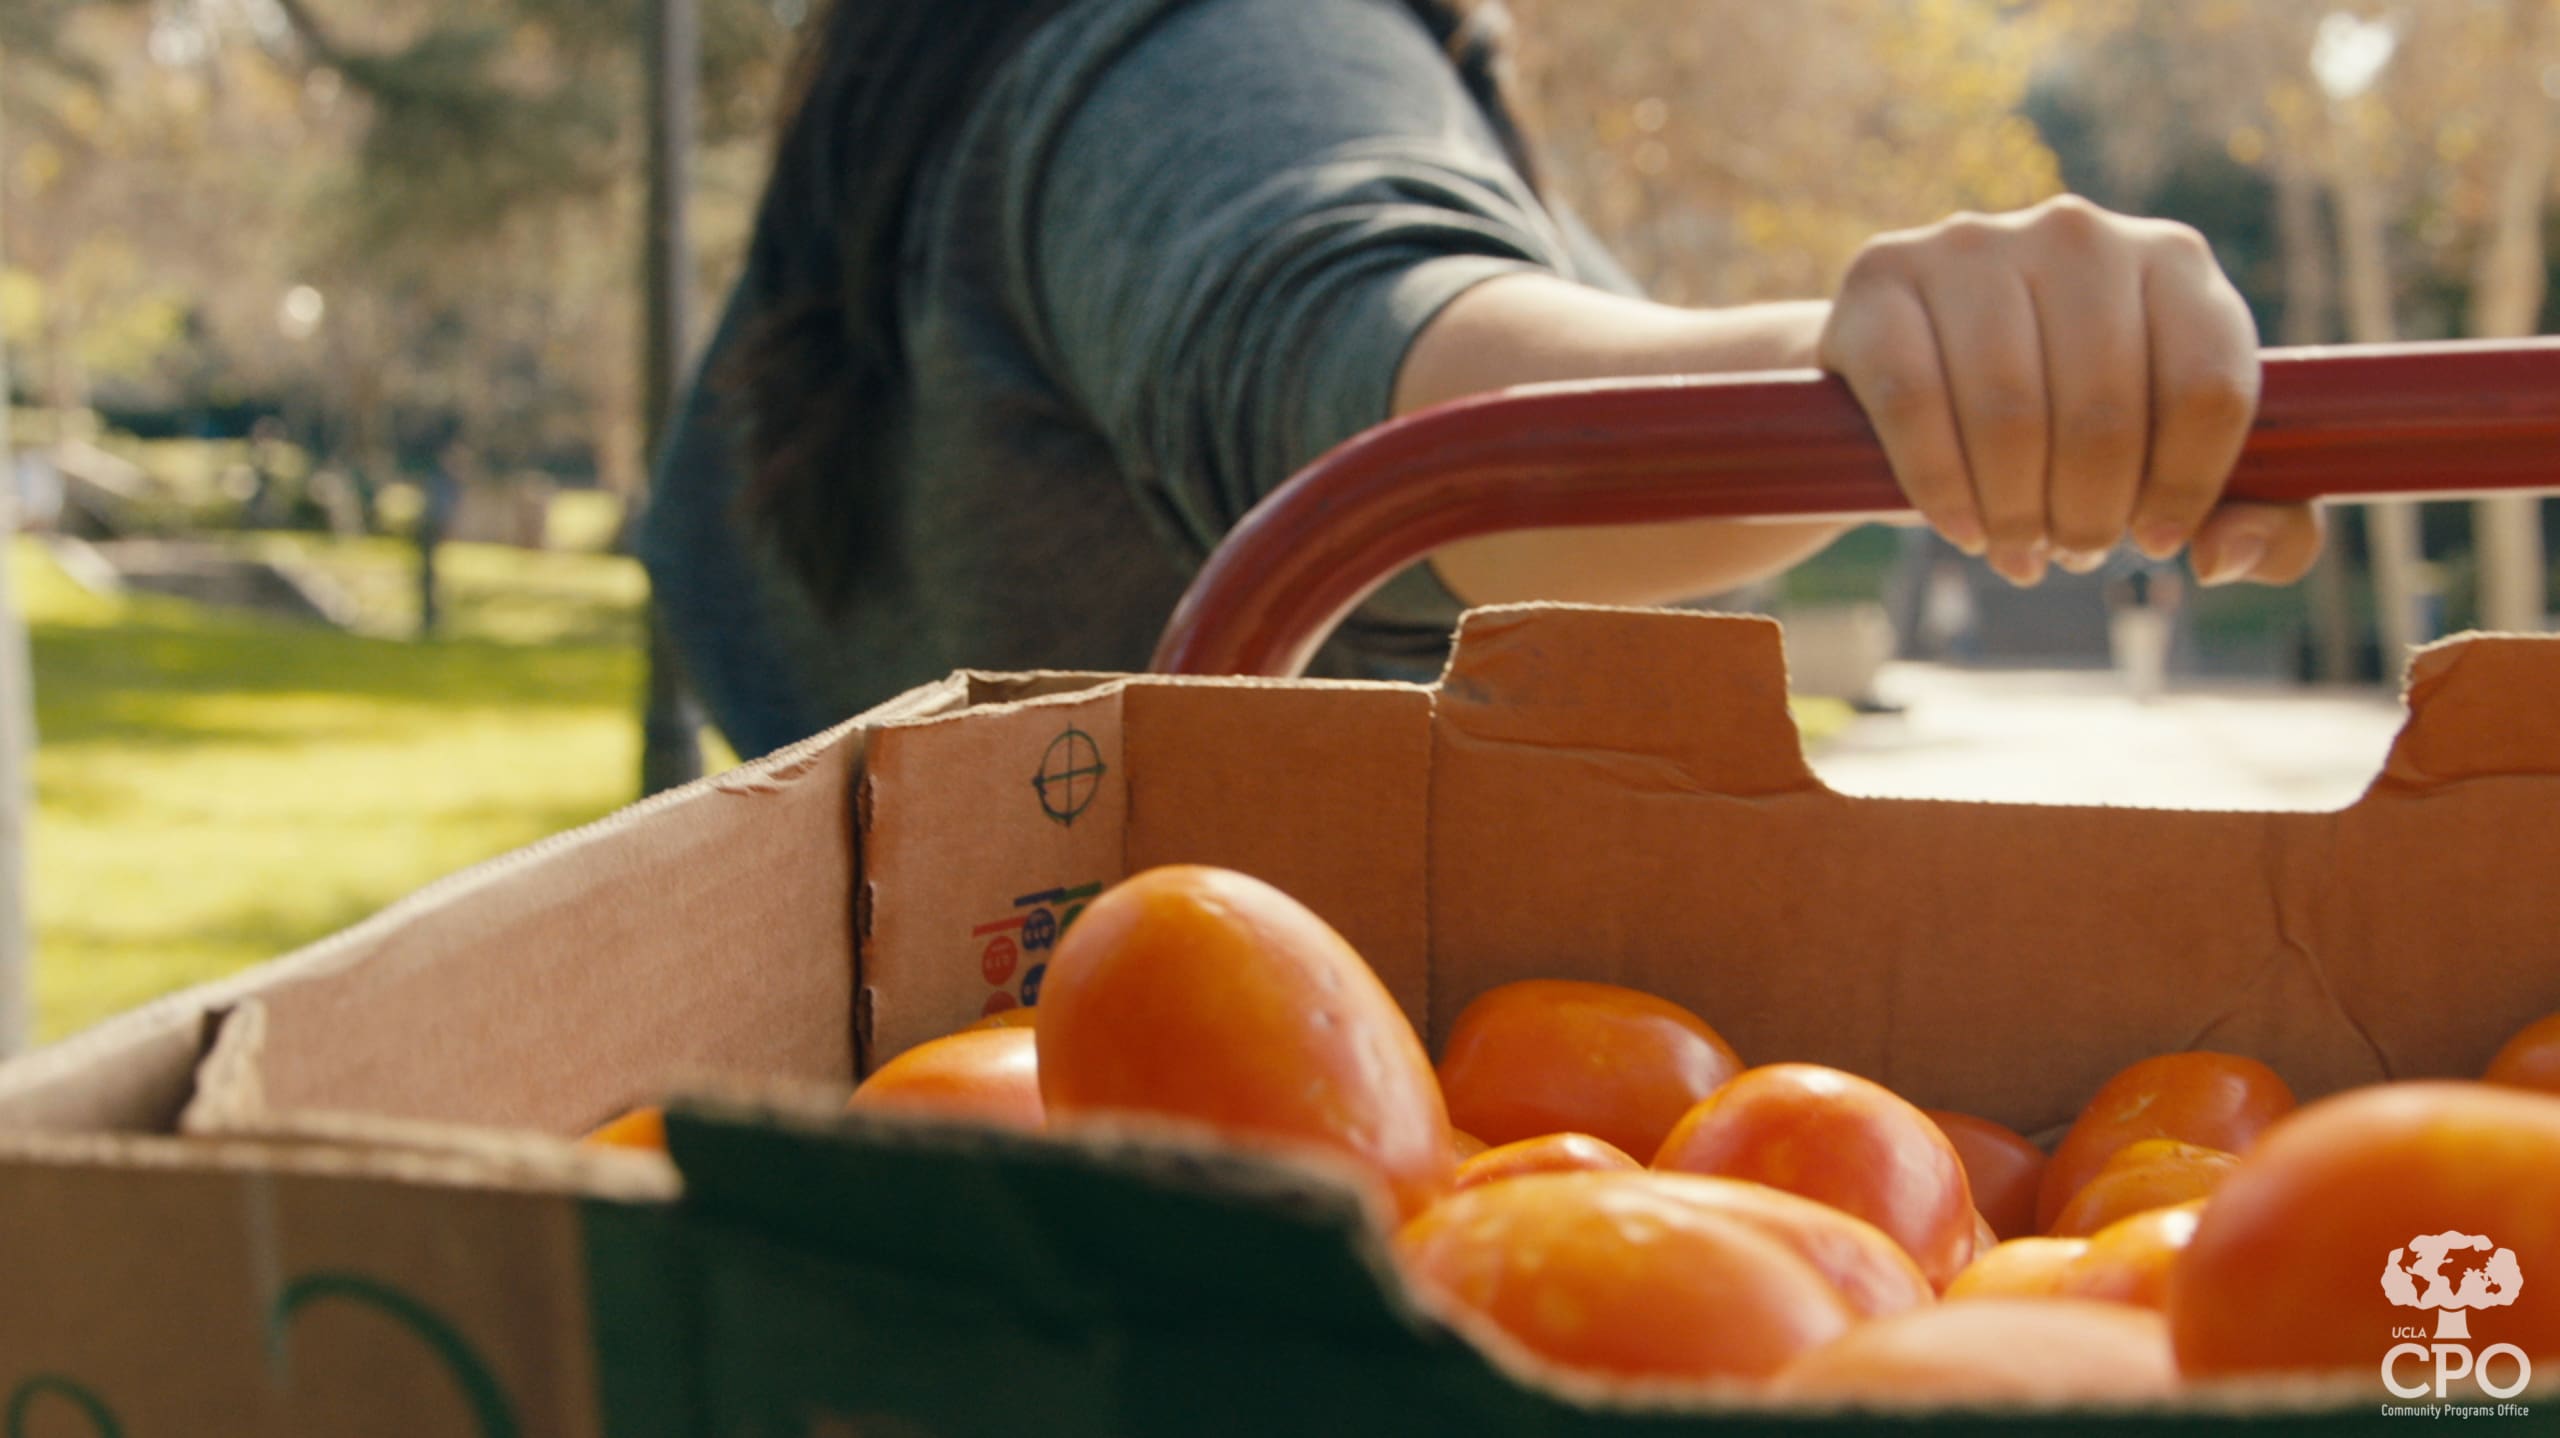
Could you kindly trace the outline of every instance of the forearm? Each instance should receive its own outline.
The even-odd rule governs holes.
[[[1399,416],[1462,396],[1531,383],[1643,375],[1811,368],[1828,305],[1808,301],[1697,312],[1618,297],[1542,274],[1520,274],[1480,284],[1446,307],[1415,340],[1398,375],[1393,407]],[[1479,604],[1537,599],[1630,604],[1665,603],[1712,593],[1776,573],[1824,547],[1846,527],[1835,523],[1708,523],[1525,531],[1461,541],[1433,554],[1434,568],[1460,599]]]

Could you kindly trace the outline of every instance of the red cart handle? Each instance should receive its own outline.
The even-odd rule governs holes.
[[[1534,386],[1452,402],[1363,433],[1327,454],[1258,504],[1214,552],[1179,604],[1152,662],[1159,673],[1295,676],[1340,621],[1387,578],[1449,542],[1504,530],[1718,518],[1904,515],[1911,512],[1862,413],[1841,380],[1809,372]],[[2560,488],[2560,340],[2266,350],[2259,416],[2226,492],[2233,499],[2287,502],[2455,495]]]

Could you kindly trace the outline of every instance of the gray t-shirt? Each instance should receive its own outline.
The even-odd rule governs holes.
[[[895,473],[884,477],[896,572],[872,577],[847,613],[823,617],[733,512],[741,465],[724,402],[698,379],[661,464],[640,544],[665,616],[713,718],[742,753],[767,751],[956,668],[1142,669],[1183,587],[1211,546],[1258,499],[1326,449],[1385,418],[1405,348],[1442,305],[1481,279],[1529,266],[1625,289],[1623,274],[1530,191],[1432,33],[1401,0],[1082,0],[1040,28],[1002,68],[921,184],[909,227],[900,306],[909,372]],[[1459,606],[1423,565],[1384,588],[1327,647],[1319,672],[1413,678],[1435,671]],[[734,299],[705,366],[714,367],[741,319]]]

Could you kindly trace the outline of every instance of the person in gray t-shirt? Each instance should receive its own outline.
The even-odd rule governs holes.
[[[640,544],[668,624],[713,717],[741,753],[765,752],[955,668],[1142,668],[1188,577],[1227,528],[1290,473],[1359,430],[1450,397],[1537,380],[1815,365],[1841,372],[1864,402],[1915,506],[1949,539],[2024,584],[2053,563],[2092,569],[2125,534],[2154,555],[2189,544],[2206,579],[2291,580],[2317,552],[2308,509],[2214,504],[2255,404],[2255,337],[2245,310],[2192,232],[2067,201],[1880,238],[1861,255],[1837,301],[1692,312],[1647,303],[1585,232],[1542,198],[1492,78],[1493,6],[1409,0],[836,0],[810,21],[809,54],[740,282],[662,457]],[[1723,525],[1533,532],[1454,544],[1373,596],[1323,652],[1320,673],[1428,678],[1463,603],[1534,597],[1657,603],[1729,588],[1813,553],[1838,525]]]

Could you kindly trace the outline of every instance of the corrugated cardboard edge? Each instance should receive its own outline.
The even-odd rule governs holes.
[[[2494,634],[2472,631],[2438,640],[2415,651],[2405,674],[2402,695],[2406,719],[2363,802],[2386,793],[2435,788],[2476,778],[2560,774],[2560,702],[2519,708],[2514,696],[2524,686],[2548,688],[2560,672],[2560,635]]]
[[[495,1186],[522,1186],[627,1201],[662,1201],[676,1198],[680,1188],[672,1167],[660,1154],[630,1149],[589,1147],[547,1135],[479,1126],[427,1122],[321,1110],[275,1111],[264,1103],[257,1066],[266,1031],[264,1006],[252,997],[228,1012],[198,1073],[195,1095],[180,1119],[180,1134],[220,1144],[243,1141],[332,1148],[356,1153],[421,1155],[456,1165],[455,1171],[479,1173]]]
[[[967,706],[974,693],[1080,681],[1064,676],[989,676],[961,674],[909,693],[823,733],[760,759],[639,802],[602,819],[499,856],[426,886],[347,930],[257,968],[173,995],[0,1068],[0,1129],[165,1131],[175,1127],[195,1095],[198,1056],[214,1060],[207,1077],[214,1091],[190,1121],[195,1129],[277,1132],[291,1125],[269,1110],[257,1060],[264,1034],[253,1029],[225,1039],[232,1023],[261,1024],[262,997],[360,968],[384,939],[425,915],[455,907],[533,867],[592,846],[608,845],[639,827],[660,823],[709,795],[766,793],[788,785],[840,744],[859,745],[871,725]]]
[[[193,1095],[177,1121],[181,1133],[204,1134],[249,1130],[267,1116],[260,1065],[267,1027],[265,1006],[257,998],[248,998],[215,1016],[206,1054],[197,1066]]]
[[[680,1189],[672,1169],[650,1154],[575,1148],[543,1137],[364,1120],[349,1125],[342,1116],[304,1115],[275,1132],[254,1135],[178,1136],[125,1133],[20,1131],[0,1132],[0,1165],[33,1164],[125,1169],[135,1173],[222,1172],[292,1174],[436,1187],[649,1203],[671,1201]]]
[[[920,1008],[948,1006],[974,1019],[984,1007],[1021,1003],[1043,954],[1029,927],[1035,917],[1053,938],[1065,905],[1038,901],[1120,875],[1127,797],[1120,745],[1120,714],[1126,679],[1085,688],[999,700],[936,716],[881,725],[870,734],[856,800],[856,1062],[865,1072],[912,1043],[961,1026],[939,1021],[920,1031],[909,1016]],[[868,820],[885,805],[915,815],[886,834]],[[1031,822],[1005,823],[995,816],[1028,812]],[[1059,769],[1056,815],[1047,777]],[[951,963],[920,961],[948,950]]]
[[[208,1043],[208,1016],[253,994],[269,980],[261,969],[252,969],[163,997],[71,1037],[0,1065],[0,1134],[18,1130],[166,1132],[174,1126],[191,1093],[194,1065]]]

